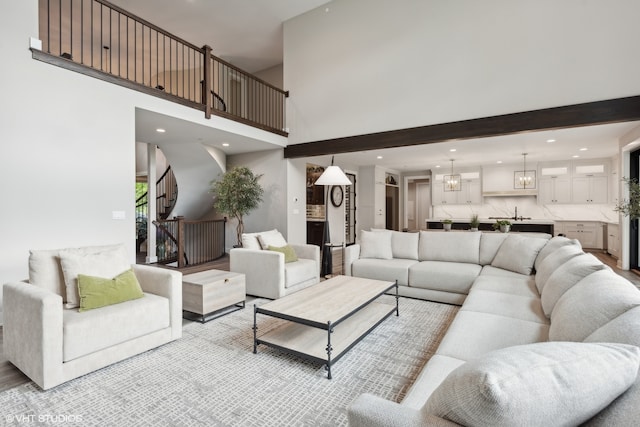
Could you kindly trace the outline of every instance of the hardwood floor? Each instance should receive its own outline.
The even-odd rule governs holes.
[[[30,380],[16,368],[4,357],[3,344],[3,329],[0,325],[0,392],[26,383]],[[618,269],[616,265],[617,260],[609,255],[600,251],[593,251],[593,255],[609,266],[618,274],[629,280],[640,288],[640,276],[631,272]],[[188,268],[182,273],[187,274],[208,269],[217,269],[229,271],[229,258],[227,254],[226,256],[216,261],[198,266]],[[338,260],[334,259],[334,264],[339,264]]]

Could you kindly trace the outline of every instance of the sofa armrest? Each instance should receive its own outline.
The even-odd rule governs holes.
[[[389,401],[370,394],[362,394],[348,408],[348,421],[350,427],[409,427],[413,426],[418,427],[428,426],[439,427],[453,427],[459,425],[452,422],[423,411],[404,406],[395,402]]]
[[[318,265],[318,270],[320,269],[319,264],[320,266],[320,250],[319,246],[310,244],[289,244],[294,250],[298,258],[306,259],[310,259],[316,261]]]
[[[3,329],[3,343],[5,357],[43,389],[47,389],[63,382],[63,301],[61,296],[45,289],[26,283],[16,282],[3,285],[4,322]]]
[[[230,251],[230,271],[245,274],[246,293],[250,295],[274,299],[284,296],[285,290],[285,279],[284,254],[279,252],[266,250],[258,250],[239,248],[235,248]]]
[[[360,251],[360,244],[355,244],[346,247],[344,254],[344,274],[348,276],[352,276],[352,270],[351,265],[355,260],[359,259]]]
[[[145,265],[132,265],[135,274],[144,292],[151,293],[156,295],[165,297],[169,300],[170,316],[170,322],[172,330],[172,339],[179,339],[182,335],[182,272]]]

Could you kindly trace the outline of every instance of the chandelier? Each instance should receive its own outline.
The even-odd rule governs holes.
[[[529,153],[522,153],[523,157],[523,171],[515,171],[515,175],[514,186],[515,189],[535,189],[536,185],[536,170],[527,170],[526,163],[526,157]]]
[[[444,192],[457,191],[461,191],[461,178],[460,174],[453,174],[453,165],[454,159],[451,159],[451,173],[448,175],[444,175],[443,181],[444,185]]]

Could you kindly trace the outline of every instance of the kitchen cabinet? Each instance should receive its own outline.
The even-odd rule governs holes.
[[[581,222],[573,221],[562,221],[557,223],[555,229],[556,233],[561,233],[571,239],[577,239],[581,244],[583,248],[592,249],[604,249],[603,244],[604,236],[603,223],[596,221],[585,221]]]
[[[359,191],[358,198],[358,216],[357,223],[359,224],[358,228],[362,230],[368,230],[371,228],[386,228],[386,214],[387,208],[386,197],[387,177],[391,175],[385,169],[378,166],[367,166],[359,168],[359,183],[358,187]],[[397,185],[391,185],[397,189]],[[394,175],[396,178],[400,175]]]
[[[572,180],[572,199],[573,203],[584,203],[588,204],[595,203],[603,204],[608,202],[608,177],[600,175],[585,175],[583,176],[575,176]]]
[[[482,198],[480,180],[478,179],[470,179],[464,180],[462,180],[461,190],[458,195],[458,200],[457,198],[459,204],[482,204]]]
[[[619,258],[620,256],[620,249],[619,228],[618,224],[609,223],[606,225],[607,235],[607,245],[606,249],[608,253],[614,257]]]
[[[568,176],[558,175],[542,177],[539,181],[538,202],[540,204],[556,204],[571,203],[571,182]]]

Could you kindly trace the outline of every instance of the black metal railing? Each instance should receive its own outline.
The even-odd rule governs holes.
[[[225,226],[226,220],[200,220],[194,221],[186,220],[182,216],[169,220],[161,220],[152,222],[156,225],[156,253],[159,263],[171,265],[180,268],[205,263],[222,257],[225,253]]]
[[[104,0],[39,0],[39,30],[43,51],[32,50],[35,58],[177,102],[204,111],[207,118],[214,114],[280,134],[285,135],[285,99],[289,94],[211,54],[211,48],[207,46],[200,48]]]

